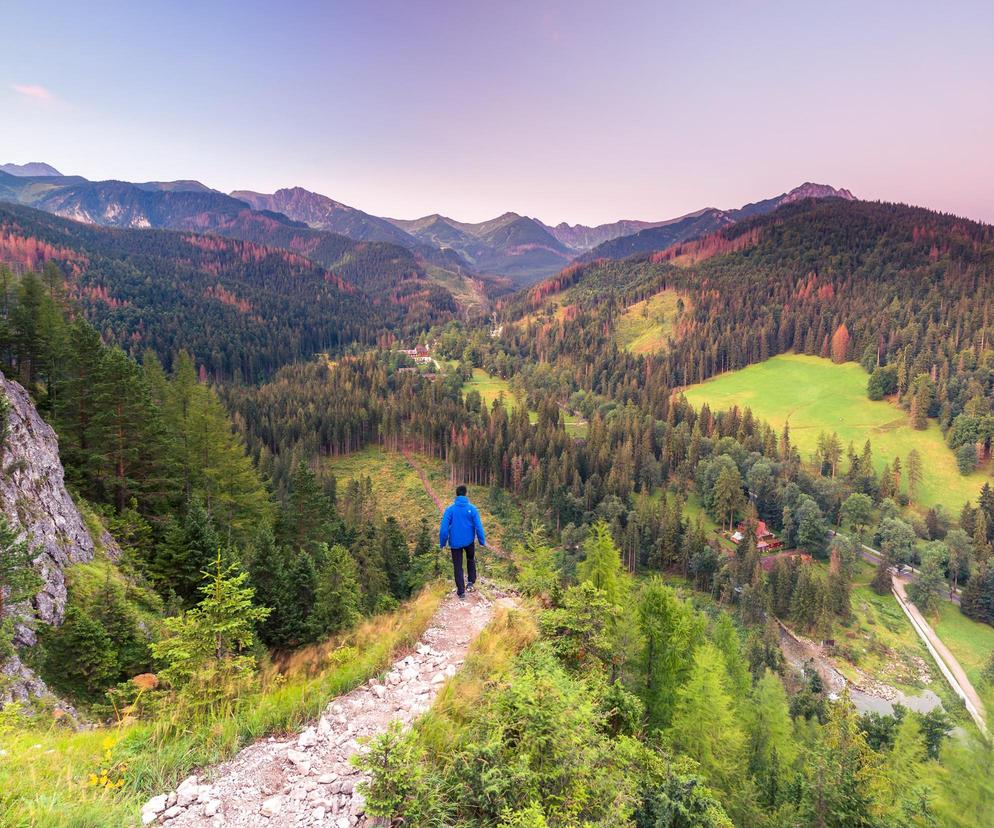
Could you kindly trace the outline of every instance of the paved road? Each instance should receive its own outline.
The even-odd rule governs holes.
[[[938,654],[940,666],[945,666],[944,674],[958,696],[966,702],[968,710],[982,732],[987,732],[983,714],[983,703],[962,667],[918,609],[907,597],[905,585],[914,578],[905,574],[892,578],[892,584],[894,593],[905,612],[909,615],[917,632],[925,641],[934,657]]]
[[[883,556],[881,552],[861,543],[861,557],[867,562],[875,566],[879,563]],[[960,607],[961,600],[960,599],[961,591],[958,587],[955,592],[951,591],[949,593],[943,592],[937,593],[943,598],[950,601]],[[916,568],[908,566],[908,569],[913,576],[920,574]],[[833,530],[831,533],[833,536],[846,537],[846,536]]]

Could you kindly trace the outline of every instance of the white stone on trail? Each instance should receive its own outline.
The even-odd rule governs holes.
[[[365,814],[365,801],[357,787],[366,777],[350,765],[351,756],[368,749],[358,741],[383,732],[394,718],[406,726],[428,709],[446,680],[455,675],[465,656],[468,644],[490,620],[494,607],[492,601],[477,591],[462,603],[453,594],[444,598],[420,641],[388,668],[382,680],[373,679],[330,701],[321,717],[299,733],[263,739],[245,748],[231,760],[185,780],[175,792],[152,798],[142,808],[143,825],[169,819],[169,827],[203,826],[289,828],[316,825],[349,828],[371,824]],[[500,603],[514,605],[509,599],[499,598]]]
[[[282,811],[283,800],[282,796],[279,795],[266,799],[263,803],[260,809],[260,812],[263,816],[271,818],[276,816]]]

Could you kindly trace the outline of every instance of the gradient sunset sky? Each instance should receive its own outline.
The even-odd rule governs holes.
[[[914,203],[994,223],[994,2],[835,2],[400,2],[110,1],[93,3],[8,0],[0,6],[4,47],[0,52],[0,162],[42,161],[91,179],[160,180],[194,177],[222,191],[303,186],[375,214],[409,218],[436,212],[472,222],[512,210],[550,222],[597,223],[623,218],[664,219],[706,206],[736,207],[810,180],[851,189],[858,197]]]

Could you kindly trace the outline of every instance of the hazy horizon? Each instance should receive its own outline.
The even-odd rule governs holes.
[[[19,33],[0,57],[0,103],[12,128],[0,143],[0,162],[46,161],[67,174],[132,181],[194,179],[224,192],[301,186],[372,214],[407,219],[439,212],[464,221],[481,221],[511,210],[554,224],[596,224],[623,219],[663,220],[706,207],[732,208],[789,190],[807,180],[849,189],[861,199],[905,202],[994,223],[994,168],[988,146],[994,127],[994,98],[986,88],[994,68],[988,37],[994,29],[994,6],[966,2],[938,8],[889,3],[806,9],[784,4],[722,5],[509,3],[498,6],[303,3],[279,9],[257,2],[139,8],[115,0],[92,10],[65,3],[37,5],[16,0],[3,11],[8,30]]]

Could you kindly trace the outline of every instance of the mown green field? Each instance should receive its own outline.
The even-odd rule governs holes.
[[[632,305],[617,319],[614,335],[618,346],[636,354],[645,354],[657,352],[665,348],[668,340],[673,334],[679,314],[678,307],[679,294],[672,290],[665,290]]]
[[[994,651],[994,627],[974,621],[964,616],[956,606],[944,600],[939,603],[938,621],[935,617],[928,618],[934,630],[960,663],[974,687],[981,683],[981,673]]]
[[[464,384],[462,389],[463,395],[475,390],[480,394],[483,404],[489,408],[496,399],[501,398],[509,411],[514,411],[518,403],[507,381],[499,377],[492,376],[482,368],[473,368],[473,378]]]
[[[899,456],[905,466],[908,453],[916,448],[923,459],[925,476],[914,501],[921,508],[943,503],[954,515],[958,513],[965,501],[975,499],[985,479],[984,471],[977,471],[964,478],[957,469],[954,457],[934,420],[924,432],[913,429],[906,411],[889,402],[869,400],[866,395],[867,373],[856,363],[835,364],[819,357],[791,354],[783,354],[743,369],[725,374],[686,389],[686,397],[695,407],[707,402],[713,410],[750,407],[755,415],[771,423],[779,432],[789,420],[791,439],[807,460],[815,450],[819,433],[837,432],[845,447],[851,440],[859,452],[867,438],[871,441],[877,471]]]

